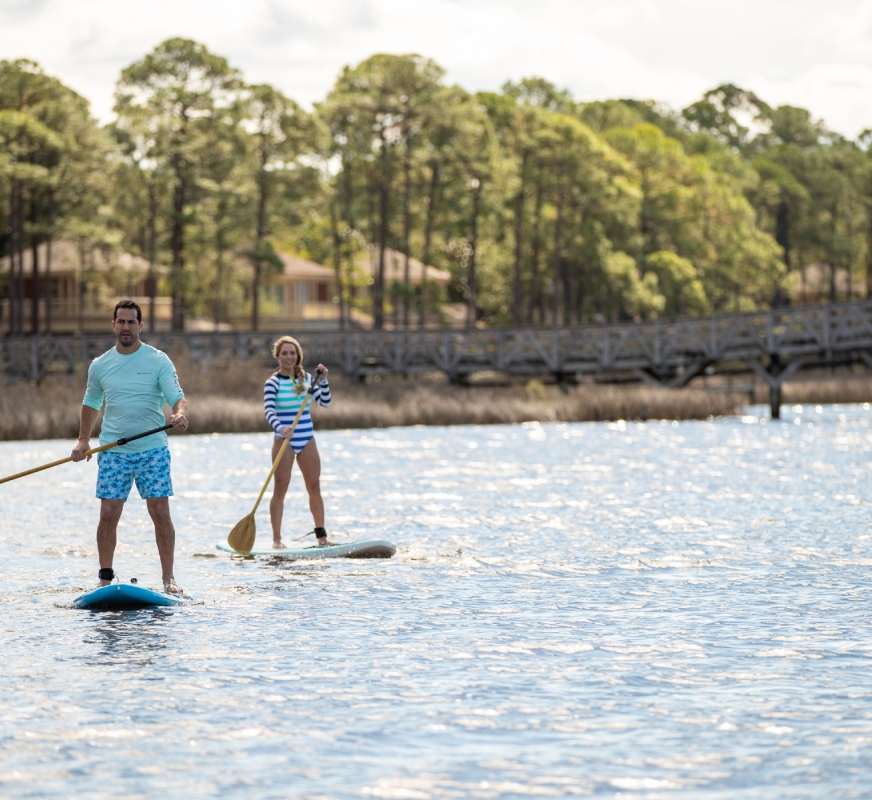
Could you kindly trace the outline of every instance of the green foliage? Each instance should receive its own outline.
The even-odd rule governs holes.
[[[472,94],[445,83],[444,69],[423,56],[378,54],[343,70],[326,98],[310,114],[271,85],[247,85],[227,61],[191,39],[169,39],[122,72],[116,91],[116,120],[103,131],[92,121],[84,100],[29,61],[0,62],[0,230],[0,251],[26,246],[39,237],[64,234],[87,250],[123,248],[144,256],[173,297],[177,327],[187,313],[257,327],[263,280],[281,268],[278,250],[292,251],[335,270],[343,325],[355,314],[368,313],[375,325],[411,325],[443,319],[445,301],[465,304],[467,324],[569,324],[600,320],[644,319],[756,308],[787,300],[865,296],[872,288],[872,133],[853,143],[830,132],[803,108],[770,106],[753,93],[731,84],[719,85],[680,113],[651,101],[623,99],[581,103],[542,77],[505,83],[501,92]],[[449,272],[448,286],[385,273],[382,255],[390,249]],[[360,264],[375,263],[374,275]]]
[[[636,318],[653,318],[663,311],[665,300],[660,292],[656,275],[650,271],[640,278],[635,260],[628,253],[620,252],[607,252],[604,259],[605,273],[607,277],[606,285],[615,299],[609,298],[610,302],[603,304],[606,310],[606,318],[617,321],[622,314]]]
[[[134,144],[139,158],[155,164],[155,168],[170,174],[173,194],[169,227],[171,257],[170,288],[173,301],[173,329],[182,329],[187,308],[201,312],[199,274],[189,268],[188,238],[202,187],[200,181],[217,146],[232,135],[239,122],[240,76],[223,58],[212,54],[202,45],[187,39],[176,38],[165,41],[142,59],[123,70],[115,94],[116,130]]]
[[[524,78],[517,83],[507,82],[502,86],[502,91],[505,96],[515,99],[519,103],[559,113],[572,113],[574,102],[568,90],[560,90],[547,80],[539,77]]]
[[[658,251],[671,251],[692,264],[712,311],[736,310],[765,304],[773,295],[782,273],[777,245],[771,237],[757,228],[755,212],[742,191],[755,182],[753,173],[733,156],[717,150],[710,155],[688,155],[678,140],[667,137],[655,126],[643,125],[627,130],[615,130],[607,133],[607,139],[633,162],[639,171],[643,198],[638,227],[640,242],[637,252],[643,259]]]
[[[782,106],[773,110],[771,114],[771,134],[783,143],[805,148],[816,146],[826,134],[821,123],[813,121],[810,112],[804,109],[790,106]]]
[[[0,253],[14,256],[5,292],[10,299],[8,329],[12,333],[24,333],[24,279],[20,255],[27,248],[33,249],[67,231],[92,246],[110,247],[113,239],[108,228],[108,207],[109,185],[106,166],[109,155],[109,140],[90,117],[86,101],[55,78],[45,75],[36,63],[25,60],[0,62],[0,228]],[[46,289],[44,277],[47,264],[37,261],[31,265],[30,285]],[[31,303],[29,329],[34,332],[50,325],[50,318],[40,319],[38,305]]]
[[[662,294],[663,304],[660,310],[665,317],[702,315],[710,311],[710,305],[702,282],[693,263],[689,259],[683,258],[672,251],[662,250],[650,254],[645,258],[646,275],[654,275],[657,280],[656,285]]]

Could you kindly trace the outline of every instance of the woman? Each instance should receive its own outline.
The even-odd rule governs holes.
[[[291,336],[283,336],[274,343],[273,353],[279,365],[278,370],[266,381],[264,389],[264,407],[266,419],[276,432],[271,453],[274,463],[282,444],[282,440],[292,436],[274,476],[274,491],[270,504],[270,511],[273,534],[273,548],[285,549],[281,534],[284,500],[290,481],[295,456],[299,464],[309,497],[309,505],[314,521],[317,543],[321,546],[331,545],[324,527],[324,506],[320,490],[320,458],[314,438],[313,424],[308,405],[291,436],[291,426],[301,405],[305,401],[309,386],[315,386],[313,400],[325,407],[330,406],[331,396],[327,379],[328,369],[320,363],[315,371],[318,381],[316,386],[311,374],[303,370],[303,353],[300,344]]]

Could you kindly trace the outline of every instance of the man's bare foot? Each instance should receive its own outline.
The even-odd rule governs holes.
[[[164,581],[164,585],[165,593],[173,595],[183,595],[183,589],[175,582],[174,578]]]
[[[274,539],[273,546],[272,544],[273,549],[287,549],[285,544],[284,544],[282,540],[275,541]]]

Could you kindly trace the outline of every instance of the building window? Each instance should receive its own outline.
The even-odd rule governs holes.
[[[319,303],[324,303],[328,302],[328,283],[317,283],[317,299]]]

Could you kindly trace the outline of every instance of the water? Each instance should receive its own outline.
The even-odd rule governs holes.
[[[297,562],[220,556],[213,546],[251,507],[267,470],[269,437],[259,434],[173,438],[178,579],[198,600],[183,609],[93,614],[69,608],[70,599],[95,583],[95,463],[64,466],[0,487],[0,541],[3,545],[0,722],[0,793],[7,797],[176,797],[499,798],[593,795],[632,798],[827,798],[872,796],[872,491],[872,431],[868,406],[784,408],[785,421],[770,424],[760,408],[739,419],[712,422],[540,425],[319,432],[330,529],[354,539],[389,538],[400,547],[393,560]],[[116,570],[156,587],[159,573],[150,524],[135,490],[121,523]],[[0,444],[3,475],[64,456],[70,442]],[[288,503],[286,537],[311,529],[298,476]],[[265,508],[257,526],[268,537]]]

